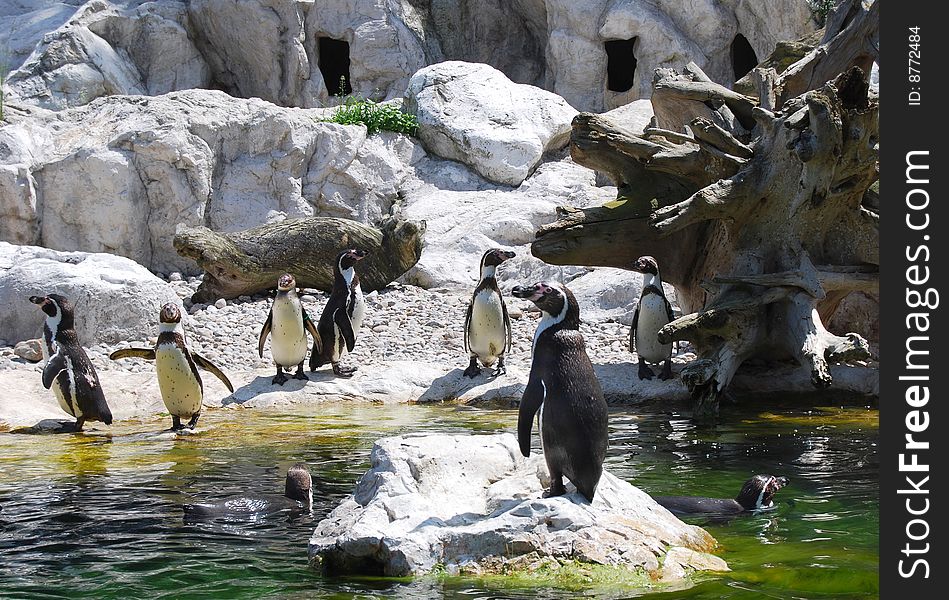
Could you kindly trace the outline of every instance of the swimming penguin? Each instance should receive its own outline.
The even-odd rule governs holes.
[[[248,519],[286,511],[310,511],[312,507],[312,478],[305,463],[297,463],[289,468],[286,475],[284,495],[270,494],[242,494],[215,502],[182,505],[185,516],[194,519],[210,519],[223,517]]]
[[[497,284],[495,273],[498,266],[505,261],[514,257],[514,252],[496,249],[486,251],[480,262],[480,281],[473,294],[467,310],[464,333],[464,346],[470,357],[470,363],[463,375],[472,378],[479,374],[478,359],[486,368],[497,362],[495,376],[505,374],[504,353],[511,348],[511,325],[506,306]]]
[[[263,357],[264,345],[269,333],[271,340],[271,353],[278,372],[271,383],[282,385],[289,379],[283,372],[283,368],[298,367],[292,378],[303,380],[310,379],[303,371],[303,363],[306,356],[307,347],[306,330],[313,336],[313,353],[322,351],[321,337],[303,306],[296,291],[296,282],[293,276],[288,273],[280,276],[278,280],[277,291],[273,304],[259,335],[259,356]]]
[[[72,305],[65,297],[57,294],[50,294],[46,296],[31,296],[29,300],[40,307],[46,315],[43,334],[42,350],[46,363],[42,375],[42,383],[46,389],[52,389],[62,409],[77,419],[73,431],[80,432],[85,421],[100,421],[108,425],[112,423],[113,417],[106,401],[95,369],[79,342],[74,326],[74,313]]]
[[[638,375],[640,379],[651,379],[655,375],[646,362],[658,363],[665,361],[659,379],[668,380],[673,376],[671,367],[672,343],[663,344],[658,341],[658,330],[674,319],[672,308],[664,293],[657,262],[652,256],[642,256],[637,259],[633,265],[632,269],[643,273],[643,287],[638,305],[635,311],[630,332],[630,350],[639,356],[639,366]]]
[[[744,512],[774,508],[773,499],[775,494],[789,482],[787,478],[760,474],[754,476],[745,482],[735,500],[685,496],[653,496],[654,500],[676,515],[712,515],[725,516],[734,515]]]
[[[182,430],[181,418],[190,419],[186,427],[194,430],[201,413],[203,397],[203,383],[197,368],[199,366],[211,372],[222,381],[229,391],[233,393],[233,386],[224,373],[215,365],[197,353],[189,351],[184,336],[179,330],[181,315],[177,303],[169,302],[161,308],[159,316],[159,335],[154,349],[136,348],[119,349],[110,354],[110,359],[115,360],[133,357],[154,360],[162,399],[173,420],[172,431]]]
[[[367,256],[365,251],[354,249],[347,249],[338,254],[334,267],[335,276],[332,291],[318,323],[318,330],[323,342],[322,348],[317,348],[315,343],[310,357],[309,367],[312,372],[328,362],[332,364],[334,374],[345,377],[352,377],[357,367],[344,367],[339,364],[340,359],[348,352],[352,351],[365,314],[365,303],[358,276],[355,272],[354,265]]]
[[[518,439],[522,454],[526,457],[530,454],[532,420],[537,412],[543,452],[552,481],[548,496],[563,495],[566,491],[561,477],[566,476],[587,500],[592,502],[608,447],[608,421],[607,406],[598,380],[585,350],[584,340],[579,330],[579,306],[571,291],[561,284],[540,282],[530,286],[515,286],[511,293],[516,297],[531,300],[544,313],[534,336],[531,367],[528,382],[519,406]]]

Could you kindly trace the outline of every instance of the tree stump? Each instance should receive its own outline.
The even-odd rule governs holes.
[[[600,115],[582,113],[574,119],[571,149],[573,160],[609,175],[617,184],[618,199],[603,206],[560,211],[559,220],[538,230],[531,253],[549,263],[628,268],[638,255],[651,254],[658,260],[664,280],[675,286],[685,315],[660,329],[659,341],[690,340],[699,356],[680,372],[692,395],[694,420],[709,420],[717,415],[719,398],[742,363],[751,358],[773,361],[793,361],[809,369],[813,385],[822,389],[833,382],[827,364],[870,358],[868,342],[856,332],[837,337],[822,325],[848,292],[878,290],[878,204],[869,188],[878,178],[878,99],[869,96],[865,70],[876,33],[879,1],[867,8],[855,0],[837,6],[820,45],[780,75],[770,69],[758,69],[759,99],[742,95],[712,82],[692,63],[679,72],[657,69],[652,100],[656,117],[640,136]],[[830,64],[847,68],[831,81],[814,81]],[[818,85],[786,99],[789,90],[798,90],[804,81]],[[836,48],[848,58],[839,55],[829,56],[826,48]]]
[[[334,279],[334,263],[338,253],[347,248],[358,248],[368,252],[368,257],[359,263],[359,275],[362,288],[367,292],[380,289],[396,279],[417,263],[421,253],[425,222],[404,221],[393,217],[386,218],[377,229],[348,219],[321,217],[310,217],[267,224],[239,232],[224,234],[202,227],[179,226],[173,241],[174,247],[180,255],[193,259],[206,272],[203,281],[191,299],[195,302],[208,303],[220,298],[230,299],[243,295],[250,295],[274,288],[278,277],[287,271],[294,276],[299,286],[331,291]]]

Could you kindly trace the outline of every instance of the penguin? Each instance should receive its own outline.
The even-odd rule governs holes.
[[[288,469],[285,480],[284,495],[268,494],[242,494],[215,502],[199,503],[182,505],[186,518],[194,519],[235,518],[241,517],[250,520],[260,517],[285,511],[310,511],[312,507],[312,478],[305,463],[296,463]]]
[[[486,251],[480,262],[480,281],[473,294],[467,309],[464,328],[464,347],[470,357],[470,364],[463,373],[465,377],[473,378],[480,373],[478,359],[487,368],[498,362],[494,375],[498,376],[506,373],[504,362],[505,352],[511,348],[511,324],[503,297],[498,287],[495,275],[497,267],[505,261],[514,257],[514,252],[496,249]]]
[[[111,426],[114,419],[107,403],[95,369],[79,342],[74,326],[74,310],[72,304],[63,296],[56,294],[44,296],[31,296],[29,300],[40,307],[46,316],[43,332],[42,350],[46,363],[42,375],[43,386],[47,389],[52,388],[55,396],[63,410],[77,419],[72,431],[81,432],[85,421],[99,421]]]
[[[664,380],[672,378],[672,343],[663,344],[658,341],[658,330],[675,319],[672,308],[664,293],[657,262],[652,256],[641,256],[633,263],[633,270],[643,273],[643,287],[638,305],[635,311],[631,328],[629,345],[630,351],[636,353],[639,358],[638,379],[653,379],[654,373],[646,362],[658,363],[664,362],[659,379]]]
[[[215,365],[197,353],[189,351],[184,335],[179,330],[181,318],[180,311],[176,303],[170,302],[162,306],[159,315],[159,335],[154,349],[138,348],[130,348],[117,350],[110,354],[110,359],[115,360],[133,357],[154,360],[162,399],[173,420],[172,431],[181,431],[184,427],[181,422],[182,417],[189,419],[187,426],[191,431],[195,428],[201,413],[203,397],[203,383],[197,368],[199,366],[211,372],[233,393],[233,386],[225,374]]]
[[[703,515],[732,516],[745,512],[770,509],[774,507],[773,499],[776,493],[789,482],[787,478],[760,474],[754,476],[746,481],[735,499],[721,499],[701,497],[681,496],[655,496],[654,500],[677,516],[688,515]]]
[[[314,343],[309,362],[309,369],[313,371],[329,362],[337,376],[350,377],[355,373],[357,367],[344,367],[339,364],[340,359],[354,348],[356,338],[359,333],[365,313],[365,303],[358,276],[354,269],[355,264],[366,257],[366,251],[355,249],[348,249],[338,253],[334,267],[334,282],[330,297],[320,317],[317,328],[323,342],[321,349]]]
[[[522,455],[530,456],[531,434],[533,417],[537,413],[543,452],[551,479],[551,486],[547,496],[563,495],[566,491],[561,477],[566,476],[586,499],[592,503],[608,447],[608,411],[602,390],[590,360],[586,353],[583,337],[579,331],[580,319],[578,303],[570,290],[559,283],[538,282],[532,286],[515,286],[512,291],[513,296],[530,300],[544,313],[534,336],[531,367],[528,381],[519,406],[517,437]]]
[[[282,386],[288,379],[282,369],[297,366],[293,379],[308,380],[309,378],[303,371],[303,363],[306,356],[307,346],[306,334],[308,330],[313,338],[313,353],[322,351],[321,337],[303,306],[296,291],[296,282],[292,274],[286,273],[278,278],[277,292],[267,318],[259,335],[259,354],[262,359],[265,342],[269,334],[271,338],[271,353],[278,372],[271,382]]]

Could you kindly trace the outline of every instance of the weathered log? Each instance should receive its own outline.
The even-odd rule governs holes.
[[[404,221],[393,217],[386,218],[378,229],[348,219],[321,217],[310,217],[267,224],[239,232],[223,234],[204,227],[187,227],[179,224],[173,243],[178,254],[193,259],[205,272],[204,279],[192,298],[194,302],[210,302],[220,298],[228,299],[258,293],[275,287],[278,276],[286,272],[293,274],[299,286],[327,291],[331,290],[334,278],[333,263],[337,254],[345,248],[358,248],[368,252],[368,257],[359,263],[359,276],[364,292],[380,289],[403,274],[417,262],[421,253],[425,222]]]
[[[808,370],[813,384],[820,389],[832,383],[828,364],[869,358],[868,342],[857,333],[834,335],[823,326],[847,293],[877,290],[879,255],[878,212],[867,207],[870,187],[878,180],[878,99],[868,96],[866,73],[856,67],[795,97],[783,98],[777,110],[753,106],[748,98],[709,81],[691,67],[682,75],[660,69],[652,101],[658,118],[639,136],[602,116],[580,114],[575,120],[571,148],[573,159],[616,180],[620,198],[604,206],[561,212],[559,220],[538,230],[532,253],[549,263],[628,267],[637,256],[649,253],[657,258],[665,281],[675,286],[684,315],[660,330],[660,341],[690,340],[699,357],[680,373],[694,397],[693,416],[700,420],[717,414],[718,399],[744,361],[753,358],[763,363],[795,363]],[[837,20],[839,35],[863,35],[869,26],[849,27]],[[788,85],[797,70],[786,77],[758,77],[760,84]],[[863,19],[858,0],[848,0],[840,10]],[[771,90],[768,103],[777,103],[777,90]],[[833,37],[824,46],[844,44]]]

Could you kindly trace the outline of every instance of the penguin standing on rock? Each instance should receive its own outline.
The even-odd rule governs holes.
[[[282,369],[297,366],[293,379],[309,380],[303,370],[303,364],[306,356],[307,346],[306,332],[309,331],[313,339],[313,353],[319,352],[322,348],[321,337],[303,306],[297,293],[295,277],[288,273],[279,276],[276,295],[267,318],[260,332],[258,348],[261,359],[268,334],[271,338],[271,352],[277,371],[271,384],[283,385],[288,379]]]
[[[467,310],[464,333],[464,346],[470,357],[470,363],[463,375],[472,378],[480,373],[479,361],[488,368],[497,362],[495,377],[505,373],[504,354],[511,346],[511,325],[506,306],[498,286],[495,274],[497,267],[505,261],[514,257],[514,252],[496,249],[486,251],[480,262],[480,281],[474,292]]]
[[[159,387],[163,401],[173,420],[172,432],[183,429],[181,418],[189,419],[187,428],[194,430],[201,413],[203,398],[203,383],[197,368],[199,366],[209,371],[219,378],[229,391],[233,393],[233,386],[224,373],[215,365],[197,353],[189,351],[183,334],[180,330],[181,313],[176,303],[169,302],[162,307],[159,314],[159,335],[154,349],[140,348],[130,348],[117,350],[110,354],[110,359],[115,360],[132,357],[155,361]]]
[[[531,367],[528,382],[520,402],[518,420],[518,441],[522,453],[526,458],[530,453],[532,421],[537,413],[544,457],[552,480],[548,496],[555,496],[567,493],[562,479],[565,475],[590,503],[601,475],[608,444],[608,410],[600,385],[585,349],[584,339],[579,331],[580,320],[578,303],[569,289],[559,284],[542,282],[529,286],[515,286],[511,293],[516,297],[530,300],[544,313],[534,336]]]
[[[366,251],[355,249],[347,249],[338,254],[334,268],[334,284],[329,298],[318,323],[318,331],[323,343],[321,349],[314,344],[309,363],[310,370],[314,371],[319,367],[330,362],[336,376],[352,377],[357,367],[344,367],[339,364],[340,359],[348,352],[352,351],[363,321],[366,307],[358,276],[354,269],[355,264],[366,257]]]
[[[664,293],[657,262],[652,256],[641,256],[633,263],[633,270],[643,273],[643,287],[638,305],[635,311],[630,332],[630,350],[639,356],[639,366],[638,375],[640,379],[651,379],[655,375],[646,362],[664,363],[659,379],[668,380],[673,376],[671,367],[672,343],[663,344],[658,341],[658,331],[668,323],[674,320],[672,308]]]
[[[40,307],[46,316],[43,333],[42,351],[46,362],[42,375],[42,383],[46,389],[52,389],[62,409],[77,419],[73,431],[80,432],[85,421],[100,421],[110,426],[114,418],[106,401],[95,369],[79,342],[74,326],[74,313],[72,304],[64,297],[55,293],[45,296],[31,296],[29,300]]]

